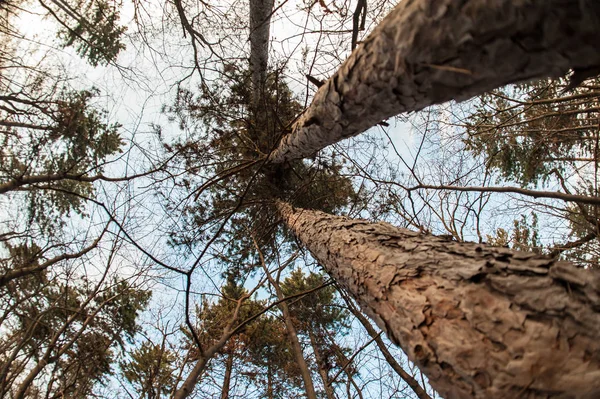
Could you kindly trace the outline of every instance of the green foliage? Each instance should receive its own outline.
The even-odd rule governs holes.
[[[52,2],[59,6],[59,11],[53,15],[62,20],[62,25],[66,27],[58,33],[63,42],[63,47],[75,46],[79,55],[86,58],[91,65],[95,66],[108,63],[115,60],[118,53],[126,47],[121,40],[126,28],[118,25],[119,19],[119,13],[114,4],[101,0],[75,0],[74,4],[70,4],[66,1],[56,0]]]
[[[301,375],[295,360],[285,326],[279,317],[264,313],[245,326],[225,344],[214,360],[219,365],[226,367],[231,357],[235,363],[240,363],[240,371],[235,378],[243,378],[264,390],[264,397],[285,398],[295,397],[292,391],[298,391],[302,386]],[[232,320],[238,300],[247,296],[247,290],[230,275],[221,289],[222,295],[215,303],[205,299],[196,309],[196,333],[200,340],[204,351],[222,337],[225,328]],[[265,302],[246,298],[239,309],[238,318],[234,323],[234,327],[251,317],[264,311]],[[190,351],[189,359],[194,362],[198,354],[196,346],[187,328],[181,327],[187,339],[184,347]]]
[[[308,337],[316,360],[314,366],[328,375],[335,370],[339,370],[348,364],[346,356],[350,349],[339,345],[335,339],[335,335],[344,335],[350,331],[350,314],[337,302],[335,286],[329,285],[323,286],[327,280],[324,275],[310,272],[307,276],[299,267],[291,273],[281,284],[281,289],[286,297],[322,287],[316,291],[289,302],[289,309],[300,333]],[[350,366],[346,369],[352,374],[357,372]]]
[[[335,287],[331,285],[327,285],[316,291],[291,302],[289,306],[290,311],[294,318],[299,321],[304,330],[311,329],[316,331],[319,329],[327,329],[342,333],[349,328],[348,321],[349,313],[336,303],[336,291]],[[307,276],[299,267],[293,271],[281,284],[281,289],[286,297],[304,292],[324,285],[326,281],[325,275],[310,272]]]
[[[222,295],[217,302],[212,302],[205,298],[196,308],[197,323],[195,329],[195,331],[204,349],[214,344],[222,336],[226,326],[231,322],[237,306],[238,300],[247,296],[247,290],[240,284],[236,282],[234,278],[230,277],[222,288]],[[265,303],[247,298],[243,302],[238,311],[237,319],[232,327],[235,327],[243,321],[262,311]],[[228,352],[231,348],[236,346],[240,340],[243,341],[249,339],[247,335],[247,331],[252,328],[253,323],[249,323],[234,337],[227,344],[223,352]],[[191,334],[185,327],[181,327],[188,338],[187,348],[194,351],[195,343],[192,341]]]
[[[588,81],[589,85],[578,88],[568,93],[562,92],[566,86],[565,80],[558,79],[550,81],[541,81],[502,88],[480,96],[473,105],[474,109],[463,123],[467,133],[466,148],[475,154],[484,156],[489,168],[498,171],[505,179],[513,179],[525,186],[547,180],[553,170],[563,172],[576,163],[578,158],[595,157],[595,136],[597,132],[600,93],[597,89],[599,80]]]
[[[543,253],[543,247],[539,240],[538,218],[536,213],[532,212],[531,223],[525,215],[521,215],[521,218],[513,220],[513,228],[511,233],[502,228],[497,228],[495,236],[487,235],[487,241],[489,245],[509,247],[516,250],[523,251],[530,251],[538,253]]]
[[[174,362],[176,361],[176,357],[174,353],[160,345],[157,345],[150,342],[144,342],[140,347],[131,352],[129,361],[120,362],[120,367],[126,380],[135,387],[137,394],[141,397],[145,397],[157,399],[164,395],[170,394],[176,383]]]
[[[278,218],[273,203],[273,199],[281,199],[295,206],[333,212],[359,199],[350,179],[343,175],[344,165],[335,155],[328,161],[296,161],[281,165],[264,165],[260,162],[276,145],[282,135],[288,132],[294,120],[303,108],[294,97],[279,71],[268,72],[263,96],[257,109],[253,109],[250,73],[229,64],[224,70],[223,78],[212,87],[201,86],[198,96],[187,90],[180,90],[173,106],[164,109],[179,123],[181,128],[191,132],[191,137],[165,146],[167,150],[180,156],[182,167],[190,173],[179,183],[193,194],[204,181],[194,182],[194,175],[229,175],[223,182],[213,184],[184,209],[185,227],[172,233],[172,245],[201,245],[199,238],[208,236],[223,218],[228,216],[241,200],[242,205],[227,225],[219,242],[225,248],[222,260],[232,267],[248,265],[254,253],[253,236],[264,251],[267,259],[274,252],[275,238],[285,234],[278,223]],[[239,170],[234,169],[246,165]]]
[[[560,186],[563,192],[598,198],[597,174],[599,161],[598,128],[600,121],[600,78],[591,78],[578,87],[565,93],[567,83],[564,79],[550,80],[517,85],[495,90],[478,98],[465,121],[461,122],[467,134],[465,140],[466,149],[483,158],[488,169],[498,174],[501,180],[514,180],[523,186],[534,185]],[[556,242],[549,252],[586,267],[596,265],[600,249],[597,236],[598,210],[596,206],[581,204],[569,204],[560,212],[570,230],[562,242]],[[512,233],[502,229],[497,230],[495,238],[488,237],[488,241],[502,245],[509,245],[515,249],[541,251],[537,229],[537,220],[535,216],[530,226],[523,216],[520,221],[514,221]]]
[[[96,384],[101,383],[113,372],[112,368],[118,347],[123,347],[125,341],[131,341],[139,329],[136,319],[149,302],[150,292],[132,287],[125,281],[115,278],[101,285],[80,276],[74,281],[67,277],[52,276],[45,271],[34,275],[29,275],[10,282],[0,289],[1,310],[4,315],[0,324],[3,333],[0,339],[0,366],[2,370],[0,381],[0,397],[12,384],[14,390],[36,364],[43,366],[32,387],[51,396],[59,394],[68,397],[83,397],[89,395]],[[33,248],[17,247],[10,249],[13,263],[20,260],[29,262]]]
[[[296,392],[302,392],[303,386],[300,370],[296,362],[288,335],[284,324],[278,317],[265,315],[255,323],[249,336],[251,338],[247,342],[245,358],[249,369],[243,374],[257,386],[261,387],[262,397],[268,397],[285,399],[302,396]]]
[[[101,173],[107,158],[119,152],[123,143],[119,133],[120,124],[106,124],[106,112],[95,108],[93,104],[93,98],[99,94],[96,89],[90,90],[64,92],[59,95],[58,99],[36,105],[34,111],[40,111],[26,126],[12,128],[9,134],[3,135],[0,151],[0,184],[18,183],[32,176],[39,177],[38,187],[44,190],[26,190],[29,222],[39,225],[46,232],[51,233],[58,227],[62,227],[64,222],[62,218],[72,212],[83,215],[85,204],[79,196],[93,196],[93,185],[89,182],[60,178],[67,175],[83,176],[93,173]],[[0,113],[0,125],[4,122],[20,123],[21,114]]]

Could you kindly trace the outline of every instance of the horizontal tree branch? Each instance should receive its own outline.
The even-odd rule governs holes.
[[[562,200],[568,202],[574,202],[595,205],[600,205],[600,198],[596,197],[550,191],[541,191],[528,189],[517,187],[488,187],[466,186],[442,185],[430,185],[420,184],[413,187],[402,187],[408,191],[413,191],[419,189],[447,190],[451,191],[472,192],[485,192],[508,193],[512,193],[524,195],[536,198],[549,198]]]

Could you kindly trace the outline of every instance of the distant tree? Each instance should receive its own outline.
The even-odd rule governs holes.
[[[147,341],[130,353],[130,360],[121,362],[120,365],[124,378],[135,387],[136,391],[140,396],[140,398],[155,399],[159,399],[170,394],[175,384],[175,368],[173,363],[176,359],[176,355],[166,348],[163,341],[163,345],[158,345]]]
[[[532,186],[557,185],[564,194],[575,194],[589,199],[598,198],[597,171],[600,161],[597,126],[600,120],[598,78],[587,80],[580,86],[566,92],[568,82],[563,79],[522,84],[493,91],[474,100],[472,104],[473,110],[467,110],[457,124],[465,131],[464,141],[467,150],[478,156],[482,157],[489,171],[503,181],[515,181],[523,187]],[[587,267],[597,267],[597,257],[600,247],[598,240],[598,205],[576,202],[553,212],[566,220],[570,232],[569,236],[575,239],[547,247],[549,252]],[[515,225],[514,234],[519,235],[520,227]]]
[[[0,289],[3,306],[0,323],[3,333],[0,343],[0,397],[26,398],[33,389],[48,396],[89,396],[97,383],[101,383],[113,373],[112,367],[118,348],[123,349],[126,342],[132,339],[139,330],[136,318],[147,304],[151,294],[147,291],[132,287],[128,281],[105,275],[96,282],[83,276],[59,275],[42,270],[36,273],[10,282]],[[26,248],[13,248],[10,259],[14,262],[19,259],[27,261],[28,254]]]
[[[339,334],[343,335],[349,331],[349,314],[335,302],[336,290],[332,285],[325,286],[325,277],[319,274],[311,273],[307,275],[300,269],[295,269],[281,284],[281,290],[285,296],[289,296],[312,289],[321,288],[313,294],[304,296],[290,303],[289,307],[292,318],[298,325],[298,331],[308,337],[315,358],[317,371],[322,381],[325,394],[328,399],[335,398],[331,379],[335,370],[345,366],[349,366],[336,361],[336,352],[350,349],[339,347],[335,342],[335,336]]]

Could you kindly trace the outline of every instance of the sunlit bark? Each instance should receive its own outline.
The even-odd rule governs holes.
[[[270,156],[270,161],[276,163],[307,157],[328,145],[360,133],[389,117],[405,112],[420,110],[430,105],[454,99],[463,100],[509,83],[563,75],[572,68],[577,72],[574,80],[594,73],[600,65],[600,2],[573,0],[462,0],[404,0],[389,14],[318,91],[309,107],[293,127],[291,134],[284,137],[279,146]]]
[[[471,243],[463,243],[394,227],[386,223],[375,223],[296,208],[284,203],[278,203],[279,210],[286,224],[339,284],[351,293],[365,311],[428,377],[433,388],[447,398],[595,398],[600,396],[600,272],[579,269],[568,263],[535,254]]]

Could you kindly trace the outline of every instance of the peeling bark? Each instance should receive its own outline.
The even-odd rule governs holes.
[[[257,110],[264,86],[266,78],[266,73],[268,65],[268,53],[271,15],[274,3],[274,0],[250,0],[250,8],[249,12],[250,16],[250,64],[252,87],[252,102],[255,109]]]
[[[470,243],[461,243],[396,227],[386,223],[375,223],[326,214],[322,212],[297,209],[280,202],[278,208],[287,225],[340,285],[353,295],[363,309],[428,377],[433,388],[447,398],[600,398],[600,273],[576,268],[570,264],[534,254]]]
[[[573,81],[600,66],[600,2],[592,0],[404,0],[386,17],[342,65],[338,71],[318,90],[310,106],[293,127],[292,132],[283,138],[278,148],[270,156],[270,162],[278,163],[310,156],[324,147],[346,138],[357,135],[385,119],[403,112],[419,110],[430,105],[451,100],[464,100],[492,89],[510,83],[564,75],[570,68],[576,71]]]

